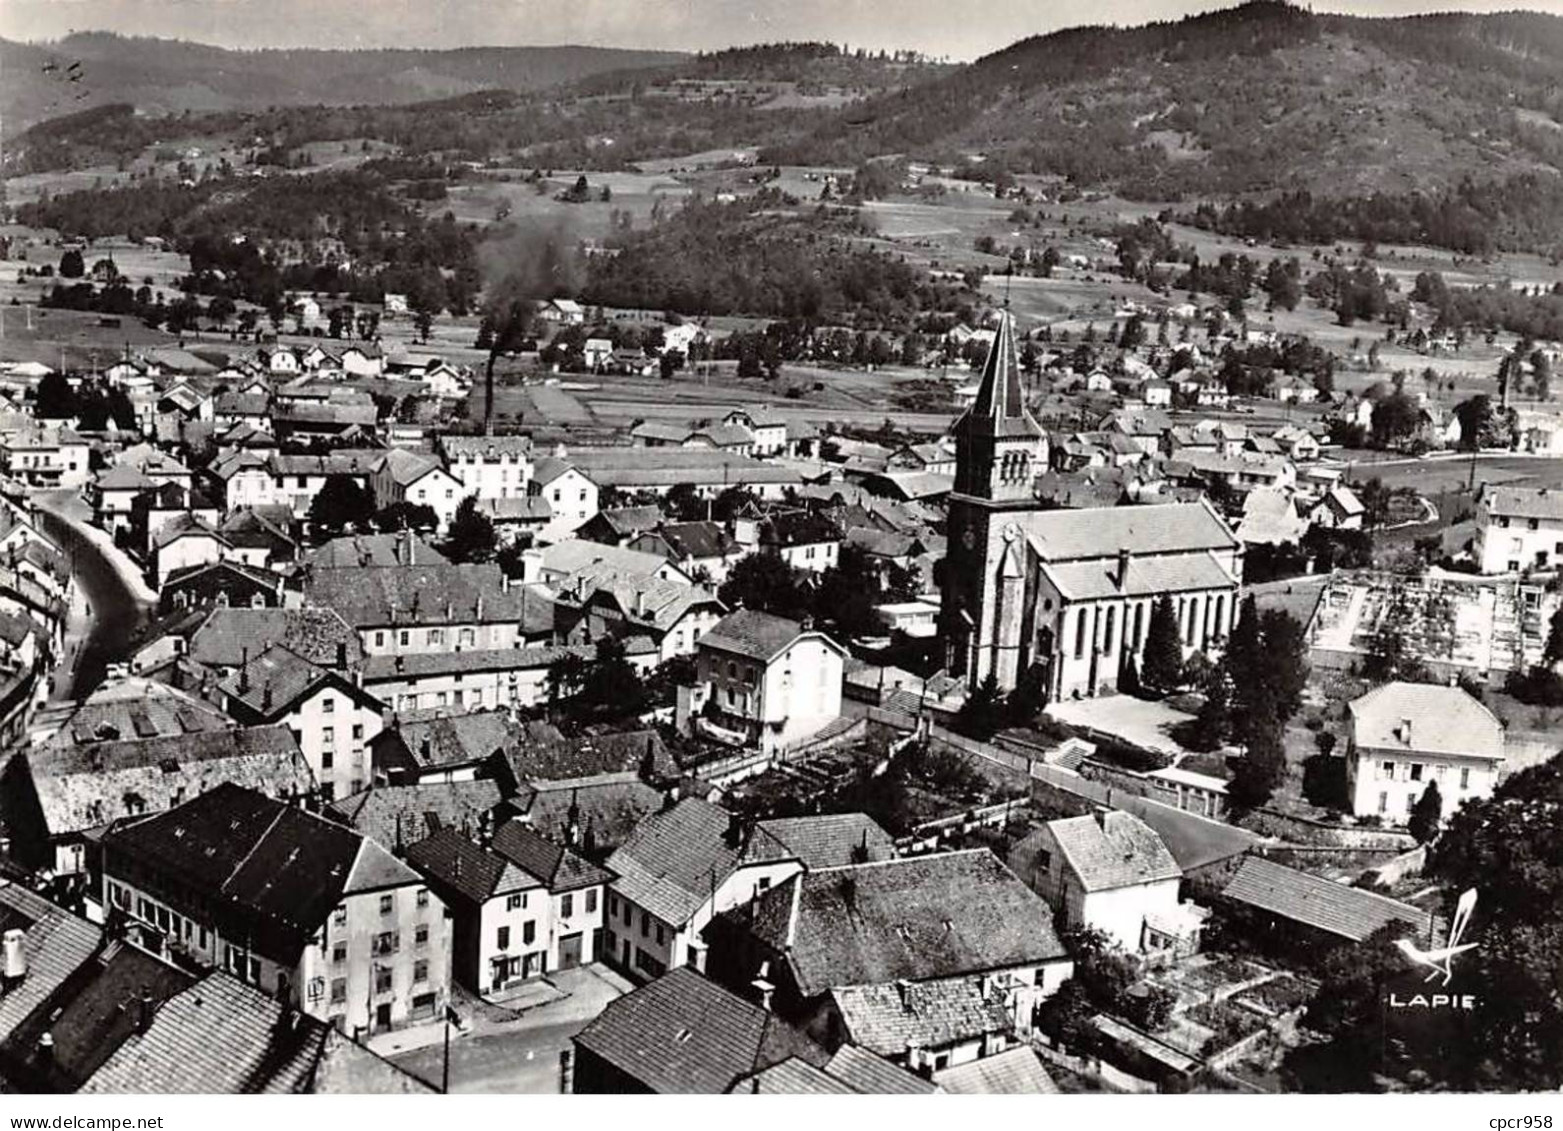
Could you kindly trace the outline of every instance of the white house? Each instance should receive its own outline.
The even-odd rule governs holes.
[[[687,797],[669,808],[646,817],[605,863],[616,878],[611,882],[604,928],[604,958],[639,980],[649,980],[681,965],[705,970],[705,946],[701,933],[714,917],[741,905],[804,870],[799,857],[772,834],[703,800]]]
[[[532,442],[528,436],[463,436],[448,434],[438,439],[439,447],[446,461],[446,469],[461,485],[463,493],[484,500],[526,497],[532,474]]]
[[[583,471],[566,460],[551,456],[537,460],[528,487],[529,494],[543,497],[550,505],[552,517],[537,535],[540,542],[554,542],[569,538],[583,525],[598,513],[600,492],[597,483]]]
[[[1056,910],[1065,926],[1099,930],[1127,953],[1164,949],[1168,937],[1182,941],[1182,949],[1195,950],[1202,916],[1179,904],[1179,890],[1183,872],[1157,833],[1136,816],[1124,811],[1103,809],[1093,814],[1051,821],[1014,846],[1009,860],[1014,870]]]
[[[449,826],[408,847],[406,857],[451,909],[453,918],[452,973],[459,982],[480,993],[497,993],[546,974],[598,962],[605,905],[605,887],[612,876],[569,847],[550,841],[522,822],[511,821],[497,831],[486,849]]]
[[[465,493],[462,485],[434,458],[401,449],[394,449],[386,453],[370,475],[377,508],[383,509],[398,503],[430,507],[437,517],[441,531],[448,528]]]
[[[1397,681],[1381,686],[1348,704],[1351,732],[1346,753],[1348,785],[1355,816],[1376,817],[1390,824],[1403,825],[1429,784],[1437,784],[1445,818],[1466,800],[1491,796],[1504,760],[1503,724],[1488,709],[1462,688]]]
[[[1477,505],[1476,555],[1482,572],[1490,574],[1549,568],[1563,564],[1563,490],[1510,486],[1491,486],[1484,491]]]
[[[845,650],[825,633],[804,629],[796,622],[753,609],[739,609],[725,617],[698,641],[696,685],[679,690],[678,721],[680,730],[694,729],[716,740],[760,749],[770,754],[788,749],[812,737],[840,715]]]

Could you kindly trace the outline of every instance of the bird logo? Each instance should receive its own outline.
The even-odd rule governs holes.
[[[1430,950],[1422,950],[1409,939],[1396,939],[1396,946],[1414,964],[1428,968],[1432,972],[1423,980],[1429,982],[1441,977],[1441,986],[1448,986],[1452,978],[1452,966],[1455,956],[1476,948],[1476,943],[1461,943],[1477,901],[1477,891],[1473,888],[1465,891],[1459,898],[1444,947]]]

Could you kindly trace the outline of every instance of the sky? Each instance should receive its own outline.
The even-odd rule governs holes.
[[[1205,0],[986,0],[974,5],[964,0],[0,0],[0,36],[12,39],[55,39],[72,31],[99,30],[193,40],[229,47],[444,48],[475,45],[578,44],[682,50],[710,49],[776,40],[821,40],[872,49],[908,48],[957,60],[972,59],[1026,37],[1084,23],[1133,24],[1175,18],[1227,4]],[[1316,9],[1371,16],[1408,14],[1451,9],[1490,11],[1527,7],[1563,15],[1563,0],[1322,0]]]

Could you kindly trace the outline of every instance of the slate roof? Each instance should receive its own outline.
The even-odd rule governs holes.
[[[317,477],[339,474],[362,477],[370,474],[385,452],[379,449],[339,449],[320,455],[274,453],[267,458],[273,475]]]
[[[1067,953],[1053,931],[1051,909],[985,848],[804,873],[762,893],[753,905],[751,933],[791,967],[801,996],[810,999],[834,987],[939,979],[1067,959]]]
[[[495,896],[539,887],[539,879],[498,853],[484,848],[453,828],[444,828],[407,847],[405,855],[407,862],[434,882],[479,906]]]
[[[711,558],[722,558],[738,549],[737,545],[720,524],[713,522],[698,522],[668,523],[660,526],[656,532],[678,558],[706,559]]]
[[[844,813],[765,820],[758,825],[800,859],[808,870],[851,865],[854,853],[866,847],[867,861],[884,860],[894,855],[894,838],[865,813]]]
[[[128,677],[105,682],[77,706],[58,733],[46,742],[42,749],[63,765],[74,765],[74,756],[90,744],[168,736],[181,736],[231,728],[233,722],[214,706],[177,689],[140,677]]]
[[[316,570],[342,568],[446,564],[450,560],[414,532],[395,532],[369,535],[353,535],[335,538],[305,553],[300,561]]]
[[[476,502],[477,509],[495,522],[547,522],[553,515],[552,507],[547,498],[541,495],[529,495],[524,497],[516,497],[481,499]]]
[[[1055,1094],[1060,1091],[1043,1066],[1037,1053],[1028,1046],[1023,1045],[1010,1050],[935,1072],[933,1081],[946,1092],[956,1094],[1016,1095],[1021,1094]]]
[[[175,1094],[180,1093],[295,1093],[307,1090],[329,1026],[292,1010],[271,996],[219,969],[166,1001],[157,1011],[146,1034],[131,1033],[80,1091],[87,1093]]]
[[[1495,760],[1504,758],[1504,726],[1491,711],[1462,688],[1398,681],[1380,686],[1347,705],[1352,719],[1354,742],[1359,751],[1388,750]]]
[[[959,978],[950,980],[843,986],[828,991],[842,1020],[850,1042],[883,1056],[902,1056],[910,1045],[935,1048],[1013,1031],[1013,1024],[1001,998],[984,994],[980,979]]]
[[[1110,810],[1098,816],[1093,814],[1051,821],[1047,826],[1065,859],[1088,893],[1151,883],[1182,879],[1182,871],[1161,839],[1151,828],[1133,814],[1118,810]]]
[[[493,836],[493,851],[540,881],[553,893],[557,893],[606,884],[613,879],[612,875],[573,850],[544,836],[535,828],[523,822],[513,821],[501,827]]]
[[[470,838],[480,835],[485,819],[493,816],[504,800],[499,782],[490,779],[459,782],[434,782],[400,785],[377,785],[333,802],[328,813],[392,852],[401,853],[407,846],[445,828],[455,829]]]
[[[793,855],[763,828],[746,835],[734,817],[722,809],[698,798],[684,798],[671,808],[649,815],[608,859],[607,868],[618,875],[614,890],[674,927],[686,923],[724,880],[745,863],[787,860]]]
[[[501,455],[524,457],[529,456],[533,449],[531,437],[523,435],[495,436],[465,436],[448,434],[440,437],[439,444],[445,453],[453,462],[460,457],[474,457],[480,460],[494,459]]]
[[[655,528],[663,522],[664,516],[660,508],[656,506],[632,506],[628,507],[608,508],[600,511],[595,520],[608,527],[609,531],[619,538],[628,537],[641,532]]]
[[[1399,922],[1424,938],[1430,930],[1430,913],[1381,895],[1306,873],[1252,855],[1246,857],[1222,894],[1227,898],[1354,942],[1361,942],[1381,927]]]
[[[610,1004],[573,1039],[578,1047],[606,1061],[653,1092],[663,1094],[722,1094],[739,1080],[795,1056],[819,1068],[829,1061],[826,1052],[773,1014],[727,991],[687,967],[679,967]]]
[[[812,1064],[794,1057],[772,1066],[735,1085],[730,1091],[742,1094],[826,1095],[837,1094],[857,1094],[854,1088]]]
[[[207,536],[227,546],[227,540],[204,520],[191,513],[177,514],[158,529],[153,540],[155,546],[159,551],[175,541],[188,536]]]
[[[583,594],[582,605],[586,607],[611,602],[621,612],[633,631],[642,628],[657,634],[666,633],[694,609],[706,606],[719,613],[726,610],[713,592],[701,586],[692,586],[679,581],[665,581],[654,578],[636,580],[603,575],[588,582],[591,592]],[[575,604],[572,598],[561,597],[561,603]]]
[[[27,975],[21,983],[0,995],[0,1040],[5,1039],[96,953],[103,939],[100,928],[50,902],[43,897],[15,883],[0,881],[0,930],[19,929],[24,931],[23,952],[27,960]]]
[[[99,490],[125,490],[137,492],[155,487],[157,482],[149,478],[136,468],[126,464],[117,464],[99,475],[96,482]]]
[[[1036,512],[1024,514],[1024,527],[1046,562],[1115,557],[1124,548],[1135,554],[1171,554],[1210,549],[1225,550],[1239,545],[1234,535],[1206,503],[1183,503]]]
[[[727,486],[771,484],[795,484],[802,480],[797,470],[717,448],[582,447],[571,450],[567,462],[601,486],[634,487],[670,487],[682,483],[700,486]]]
[[[417,884],[417,875],[374,842],[337,823],[232,784],[222,784],[173,810],[109,832],[103,841],[106,860],[129,857],[140,867],[185,890],[199,892],[214,903],[216,917],[255,933],[257,951],[290,962],[345,895]]]
[[[382,465],[396,484],[404,487],[414,483],[435,471],[444,472],[443,465],[434,457],[395,447],[384,455]]]
[[[282,609],[278,608],[255,609],[219,607],[190,635],[188,652],[191,659],[205,666],[234,669],[241,663],[246,651],[253,656],[277,644],[313,663],[328,666],[336,664],[339,645],[346,647],[348,665],[357,665],[364,658],[359,637],[334,610],[323,608]]]
[[[508,585],[498,565],[491,564],[437,564],[349,569],[314,570],[305,580],[304,593],[306,603],[335,609],[352,626],[359,628],[522,622],[525,587]]]
[[[1001,315],[1000,323],[985,360],[976,398],[972,406],[952,427],[953,431],[989,436],[1030,438],[1040,436],[1042,431],[1026,409],[1012,317],[1007,311]]]
[[[328,1026],[309,1090],[313,1094],[427,1094],[437,1091],[434,1087]]]

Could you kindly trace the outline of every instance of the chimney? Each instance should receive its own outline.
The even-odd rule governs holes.
[[[136,1023],[136,1032],[145,1035],[151,1028],[155,1013],[154,1001],[149,990],[143,989],[137,1002]]]
[[[1124,547],[1118,551],[1116,583],[1120,589],[1126,586],[1128,572],[1132,557],[1130,549]]]
[[[336,663],[335,665],[338,670],[344,670],[348,667],[347,654],[347,644],[343,641],[339,641],[336,646]]]
[[[397,673],[402,673],[405,668],[405,657],[399,654],[395,658],[395,669]]]
[[[420,756],[423,761],[427,762],[431,755],[432,747],[431,738],[426,735],[419,742]]]
[[[634,612],[637,617],[643,617],[645,614],[645,594],[644,590],[636,590],[634,598]]]
[[[4,983],[7,988],[13,987],[23,981],[27,975],[28,965],[25,949],[25,932],[15,927],[5,931],[3,937],[3,963]]]
[[[270,711],[273,706],[273,692],[272,687],[268,684],[263,690],[262,711]]]
[[[239,693],[242,695],[247,693],[250,687],[250,683],[247,669],[248,661],[248,648],[244,647],[241,651],[241,666],[239,675],[238,686]]]
[[[774,984],[765,978],[762,974],[751,981],[750,985],[755,992],[755,999],[765,1012],[773,1012],[773,997],[775,989]]]
[[[1409,718],[1402,718],[1399,729],[1399,738],[1408,748],[1412,743],[1412,720]]]

